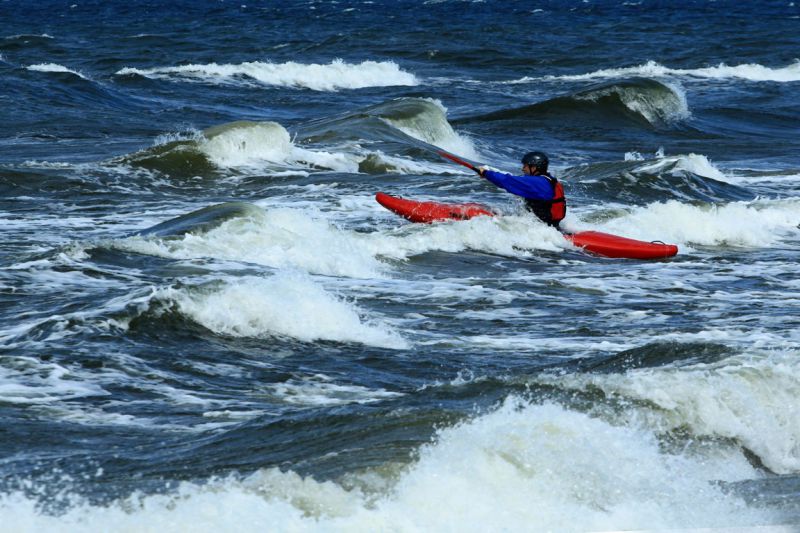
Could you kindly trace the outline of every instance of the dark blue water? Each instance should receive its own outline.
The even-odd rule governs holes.
[[[0,3],[0,266],[0,515],[8,530],[344,530],[621,530],[769,525],[793,530],[799,523],[800,278],[797,274],[800,213],[800,7],[791,2],[393,2],[90,2]],[[435,146],[511,172],[527,150],[545,150],[569,197],[568,230],[592,229],[679,245],[678,257],[659,261],[614,260],[588,255],[527,214],[513,197],[435,154]],[[373,201],[377,191],[424,199],[482,202],[503,216],[429,225],[409,224]]]

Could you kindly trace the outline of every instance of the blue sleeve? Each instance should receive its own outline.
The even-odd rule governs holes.
[[[488,169],[483,172],[483,176],[489,181],[513,194],[526,198],[538,200],[551,200],[554,196],[553,187],[548,179],[543,176],[514,176],[510,174],[493,171]]]

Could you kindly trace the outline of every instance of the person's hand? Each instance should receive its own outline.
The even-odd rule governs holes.
[[[484,177],[484,173],[487,169],[487,167],[485,166],[480,166],[482,167],[478,167],[476,171],[482,177]]]

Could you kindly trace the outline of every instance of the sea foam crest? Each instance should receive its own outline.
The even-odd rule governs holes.
[[[239,121],[205,130],[203,137],[197,141],[199,149],[216,165],[223,168],[238,167],[260,167],[265,163],[285,164],[290,166],[319,167],[344,172],[354,173],[358,171],[358,160],[355,156],[342,153],[333,153],[304,149],[294,145],[287,130],[280,124],[273,122],[255,122]]]
[[[28,66],[26,70],[41,72],[63,73],[67,73],[75,75],[83,79],[89,79],[79,72],[58,64],[50,63],[43,63],[41,64],[36,64]]]
[[[376,233],[369,242],[370,249],[378,256],[400,259],[404,259],[431,251],[459,252],[465,250],[476,250],[510,256],[527,256],[534,250],[542,250],[558,252],[571,246],[557,230],[527,216],[510,216],[500,217],[479,217],[455,223],[417,224],[403,227],[395,231]]]
[[[691,153],[687,155],[671,156],[664,156],[662,152],[655,156],[659,159],[652,164],[643,166],[637,170],[644,172],[659,173],[663,168],[671,166],[673,171],[684,171],[710,178],[719,181],[730,183],[732,179],[727,176],[715,166],[711,162],[705,155]],[[628,154],[626,154],[626,160],[628,160]]]
[[[734,439],[756,454],[767,467],[778,473],[794,473],[800,469],[800,410],[786,407],[793,405],[800,390],[800,367],[796,353],[772,353],[767,354],[731,357],[717,363],[675,368],[671,367],[631,370],[623,374],[577,374],[551,379],[558,385],[569,389],[602,391],[607,395],[635,400],[631,408],[640,411],[638,419],[647,420],[659,433],[687,427],[697,436]]]
[[[540,78],[523,78],[517,82],[528,82],[538,80],[556,80],[577,81],[604,78],[614,78],[634,76],[657,77],[684,76],[711,79],[742,79],[751,81],[791,82],[800,81],[800,60],[787,66],[778,68],[767,67],[759,64],[743,64],[735,66],[729,66],[723,63],[716,66],[694,69],[671,69],[652,60],[639,66],[611,69],[605,69],[581,75],[547,76]]]
[[[114,248],[176,259],[214,258],[259,264],[275,268],[290,268],[318,274],[359,278],[385,278],[391,267],[382,258],[404,260],[413,256],[432,251],[456,252],[467,249],[479,250],[513,256],[526,256],[533,250],[562,251],[570,246],[558,231],[526,216],[480,217],[466,221],[425,225],[392,225],[391,229],[366,233],[337,227],[318,212],[306,209],[273,208],[245,217],[238,217],[224,222],[210,231],[173,238],[132,237],[108,242]]]
[[[729,481],[754,476],[753,468],[741,458],[676,456],[663,452],[653,434],[644,428],[618,426],[553,404],[531,405],[510,398],[498,410],[438,432],[434,442],[422,448],[416,461],[390,479],[375,471],[359,477],[361,489],[347,489],[332,481],[321,482],[275,468],[260,470],[245,478],[213,480],[205,484],[183,483],[174,492],[147,496],[136,495],[103,507],[77,501],[63,514],[55,518],[37,511],[33,500],[18,492],[0,496],[0,517],[10,530],[84,531],[101,522],[109,530],[160,531],[180,524],[182,528],[200,531],[238,530],[243,531],[420,531],[427,530],[480,531],[488,524],[499,530],[583,531],[747,526],[776,520],[767,513],[746,507],[736,496],[724,493],[714,481]]]
[[[207,232],[186,235],[179,239],[160,239],[133,237],[111,242],[113,247],[142,253],[177,259],[210,258],[248,262],[276,268],[290,268],[323,275],[372,278],[382,276],[386,266],[379,261],[364,243],[369,236],[339,228],[322,217],[320,213],[308,210],[284,208],[272,208],[265,211],[259,210],[250,216],[234,218]]]
[[[335,91],[341,89],[355,89],[369,87],[400,86],[412,86],[420,84],[418,80],[413,74],[401,70],[397,64],[391,61],[378,62],[374,61],[367,61],[357,64],[346,63],[339,58],[328,64],[306,64],[291,62],[278,64],[269,62],[246,62],[239,64],[197,64],[172,67],[160,67],[149,69],[125,68],[118,71],[117,75],[138,75],[150,78],[186,80],[225,84],[241,84],[243,77],[265,85],[300,87],[321,91]]]
[[[353,305],[329,293],[307,276],[297,273],[283,272],[269,278],[246,277],[225,283],[222,287],[213,288],[165,289],[159,298],[175,302],[180,312],[215,333],[241,337],[262,337],[270,335],[283,335],[304,341],[327,340],[346,342],[354,342],[383,347],[404,349],[410,346],[402,337],[385,326],[366,321],[361,318],[362,313]]]
[[[290,158],[294,147],[290,139],[289,134],[280,124],[273,122],[243,123],[239,122],[208,130],[204,133],[206,138],[199,143],[200,148],[217,166],[226,167],[247,166],[261,162],[284,162]]]
[[[600,224],[599,229],[624,236],[646,240],[659,239],[667,242],[716,246],[725,245],[761,248],[774,245],[787,235],[795,234],[800,216],[800,200],[761,200],[746,202],[734,202],[722,205],[692,205],[672,200],[633,209],[626,215]]]

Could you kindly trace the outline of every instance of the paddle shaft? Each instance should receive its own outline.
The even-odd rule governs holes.
[[[447,152],[442,151],[438,151],[439,155],[456,163],[466,167],[479,174],[481,174],[480,169],[468,162],[461,159],[454,155]]]

